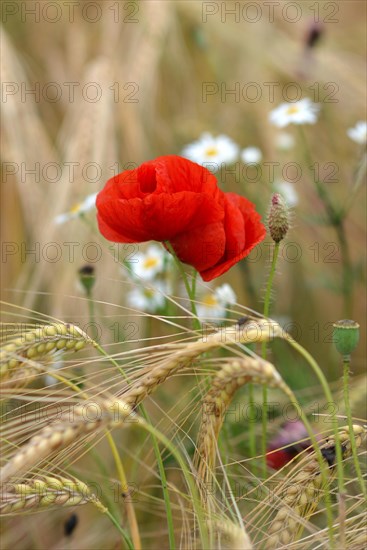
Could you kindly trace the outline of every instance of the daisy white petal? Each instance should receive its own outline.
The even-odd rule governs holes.
[[[214,172],[221,168],[222,164],[232,165],[238,158],[239,152],[239,147],[232,139],[225,135],[213,136],[209,133],[204,133],[197,141],[190,144],[185,147],[182,152],[182,156],[196,163],[207,167]]]
[[[286,202],[289,207],[293,207],[297,205],[299,201],[299,196],[292,183],[284,181],[281,181],[274,184],[275,191],[280,193]]]
[[[95,203],[97,195],[97,193],[89,195],[81,202],[73,205],[68,212],[59,215],[55,217],[54,222],[59,225],[64,223],[85,213],[95,207]]]
[[[168,292],[168,286],[162,281],[156,281],[154,286],[144,287],[137,287],[135,288],[127,294],[127,302],[130,307],[150,313],[155,313],[164,307],[166,302],[166,295]]]
[[[256,147],[246,147],[241,153],[241,157],[242,161],[246,164],[255,164],[259,163],[262,159],[262,153],[260,149]]]
[[[284,127],[291,123],[296,124],[313,124],[317,122],[317,116],[320,109],[320,105],[313,103],[308,97],[293,103],[283,103],[269,113],[269,121],[276,126],[280,127]]]
[[[165,252],[160,246],[154,245],[150,245],[146,251],[137,253],[134,258],[134,262],[131,262],[131,272],[138,278],[148,281],[153,279],[164,270],[164,262]]]
[[[220,303],[225,306],[227,305],[236,303],[237,299],[237,297],[231,286],[229,284],[225,283],[215,289],[215,295],[219,303]]]
[[[295,144],[295,140],[293,136],[289,133],[285,132],[280,132],[276,137],[276,145],[279,150],[287,151],[293,148]]]
[[[347,130],[347,135],[355,142],[359,144],[364,145],[367,141],[367,122],[365,121],[358,121],[354,127]]]

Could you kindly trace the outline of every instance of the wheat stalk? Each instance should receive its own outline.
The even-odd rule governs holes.
[[[54,453],[72,444],[83,436],[92,434],[103,429],[111,429],[124,423],[132,413],[131,409],[125,402],[115,399],[106,399],[98,402],[90,400],[85,401],[82,405],[78,405],[62,413],[61,418],[55,422],[43,428],[24,445],[23,445],[0,471],[0,482],[4,483],[14,476],[19,477],[41,462],[48,458]],[[90,419],[91,410],[93,410],[94,419]]]
[[[288,475],[278,495],[279,499],[276,514],[267,530],[269,537],[262,548],[270,550],[276,549],[282,545],[286,546],[299,537],[303,528],[304,521],[311,516],[335,475],[335,438],[331,435],[321,447],[321,452],[328,465],[328,477],[326,486],[322,482],[322,477],[320,473],[320,466],[314,452],[303,460],[301,464],[295,466]],[[349,431],[349,427],[344,427],[339,430],[339,435],[344,459],[350,457],[352,453]],[[357,447],[360,446],[367,431],[362,426],[354,425],[353,429]]]
[[[203,401],[202,418],[198,438],[197,449],[194,461],[197,467],[199,479],[204,483],[209,481],[211,473],[215,466],[216,444],[226,411],[232,400],[236,391],[248,382],[257,383],[279,388],[289,395],[289,390],[276,369],[272,364],[262,359],[245,356],[245,357],[228,360],[225,365],[214,378],[210,389]]]
[[[235,344],[246,344],[257,342],[268,341],[277,336],[281,336],[282,330],[278,324],[271,320],[261,319],[257,319],[241,324],[237,324],[233,326],[224,328],[208,335],[203,334],[200,339],[194,342],[188,343],[186,347],[175,352],[167,359],[162,361],[158,366],[153,368],[138,381],[131,386],[124,393],[124,401],[134,408],[140,403],[168,378],[182,370],[191,364],[193,360],[203,354],[215,349]]]
[[[57,323],[36,328],[25,332],[20,336],[4,343],[0,351],[0,380],[13,379],[11,378],[19,379],[19,373],[14,372],[20,367],[26,370],[27,360],[39,360],[50,355],[56,351],[67,350],[79,351],[88,343],[95,345],[91,338],[77,326],[70,324]]]
[[[31,509],[48,507],[49,506],[75,506],[85,504],[91,502],[98,507],[104,513],[106,509],[89,489],[87,485],[81,481],[76,479],[69,479],[62,477],[43,476],[42,478],[35,478],[22,483],[7,483],[2,488],[0,498],[0,511],[2,515],[8,515]]]

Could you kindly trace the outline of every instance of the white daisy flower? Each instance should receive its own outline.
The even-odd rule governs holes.
[[[226,283],[216,288],[215,293],[216,296],[219,301],[225,305],[233,304],[237,302],[237,297],[231,286]]]
[[[293,103],[283,103],[269,113],[269,119],[271,123],[278,127],[284,127],[291,123],[296,124],[313,124],[317,122],[317,115],[320,109],[320,105],[313,103],[309,98],[305,98]]]
[[[203,133],[199,140],[188,145],[182,150],[182,155],[192,161],[204,166],[214,172],[221,168],[222,164],[232,165],[238,158],[239,152],[239,147],[232,139],[225,135],[213,136],[209,133]]]
[[[295,144],[295,140],[293,136],[289,133],[285,132],[280,132],[276,137],[276,145],[279,150],[287,151],[293,148]]]
[[[64,362],[62,359],[62,352],[56,352],[53,357],[52,365],[51,363],[48,368],[49,372],[61,370],[64,366]],[[44,380],[45,386],[50,386],[55,385],[59,383],[59,380],[50,374],[45,374],[44,376]]]
[[[347,134],[350,138],[351,139],[357,143],[363,145],[367,142],[367,122],[365,121],[358,121],[354,127],[347,130]]]
[[[165,295],[168,291],[167,285],[162,281],[156,281],[154,286],[144,287],[136,287],[127,294],[127,302],[130,307],[150,313],[155,313],[165,306],[166,299]]]
[[[226,306],[236,302],[237,298],[233,290],[229,284],[224,284],[217,288],[216,288],[214,292],[208,292],[202,295],[198,300],[199,302],[196,307],[198,316],[201,320],[208,320],[212,321],[218,319],[222,319],[226,317]]]
[[[241,153],[241,157],[242,161],[246,164],[258,164],[262,159],[262,153],[260,149],[256,147],[248,147],[244,149],[243,149]]]
[[[68,212],[56,216],[54,220],[57,225],[62,224],[87,212],[95,207],[96,198],[98,193],[96,193],[89,195],[81,202],[73,205]]]
[[[297,205],[299,201],[299,196],[292,183],[284,181],[281,181],[274,184],[275,191],[280,193],[286,202],[289,207],[293,207]]]
[[[162,247],[156,245],[152,245],[147,248],[146,252],[140,252],[134,255],[134,259],[130,264],[132,274],[136,277],[148,281],[154,279],[156,275],[162,272],[164,268],[164,263],[165,253]]]

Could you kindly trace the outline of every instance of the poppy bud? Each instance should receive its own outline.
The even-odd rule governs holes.
[[[284,199],[279,193],[276,193],[272,196],[270,209],[268,219],[268,225],[271,237],[275,243],[279,243],[286,235],[288,231],[289,227],[289,213],[288,208]]]
[[[354,351],[358,344],[359,340],[359,325],[356,321],[346,319],[338,321],[333,324],[334,327],[333,338],[334,343],[338,352],[345,357],[348,357]]]
[[[94,285],[95,281],[95,270],[93,266],[89,265],[86,265],[81,268],[80,268],[78,272],[80,281],[87,295],[89,295]]]

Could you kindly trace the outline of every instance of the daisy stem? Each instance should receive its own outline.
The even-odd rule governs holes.
[[[350,365],[350,355],[344,356],[343,365],[343,389],[344,395],[345,409],[348,421],[349,431],[354,464],[360,486],[365,499],[367,498],[367,493],[362,474],[358,458],[354,432],[353,429],[353,420],[351,410],[349,394],[349,387]]]
[[[262,411],[262,443],[263,475],[265,480],[267,473],[267,465],[266,458],[267,442],[268,406],[267,402],[268,396],[268,389],[266,385],[263,385],[262,394],[263,398]],[[270,309],[271,293],[275,274],[277,261],[280,247],[280,242],[276,242],[274,248],[270,272],[269,275],[266,290],[263,313],[264,317],[268,318]],[[262,356],[264,360],[267,358],[267,342],[263,341],[261,346]]]
[[[166,246],[173,257],[175,262],[176,266],[180,273],[184,282],[187,294],[191,304],[191,308],[193,316],[193,324],[195,330],[200,330],[201,326],[200,327],[200,322],[198,318],[197,313],[195,302],[195,298],[196,278],[197,273],[195,269],[195,271],[193,283],[191,287],[186,273],[172,246],[169,241],[165,241]]]
[[[300,125],[299,130],[304,149],[306,163],[311,174],[319,197],[323,203],[330,225],[335,229],[339,243],[341,253],[343,273],[342,278],[342,291],[344,299],[344,310],[346,317],[351,317],[352,307],[352,300],[353,268],[351,262],[348,243],[346,237],[344,221],[346,216],[346,209],[338,209],[334,206],[324,182],[320,181],[313,170],[314,163],[312,157],[305,134]]]

